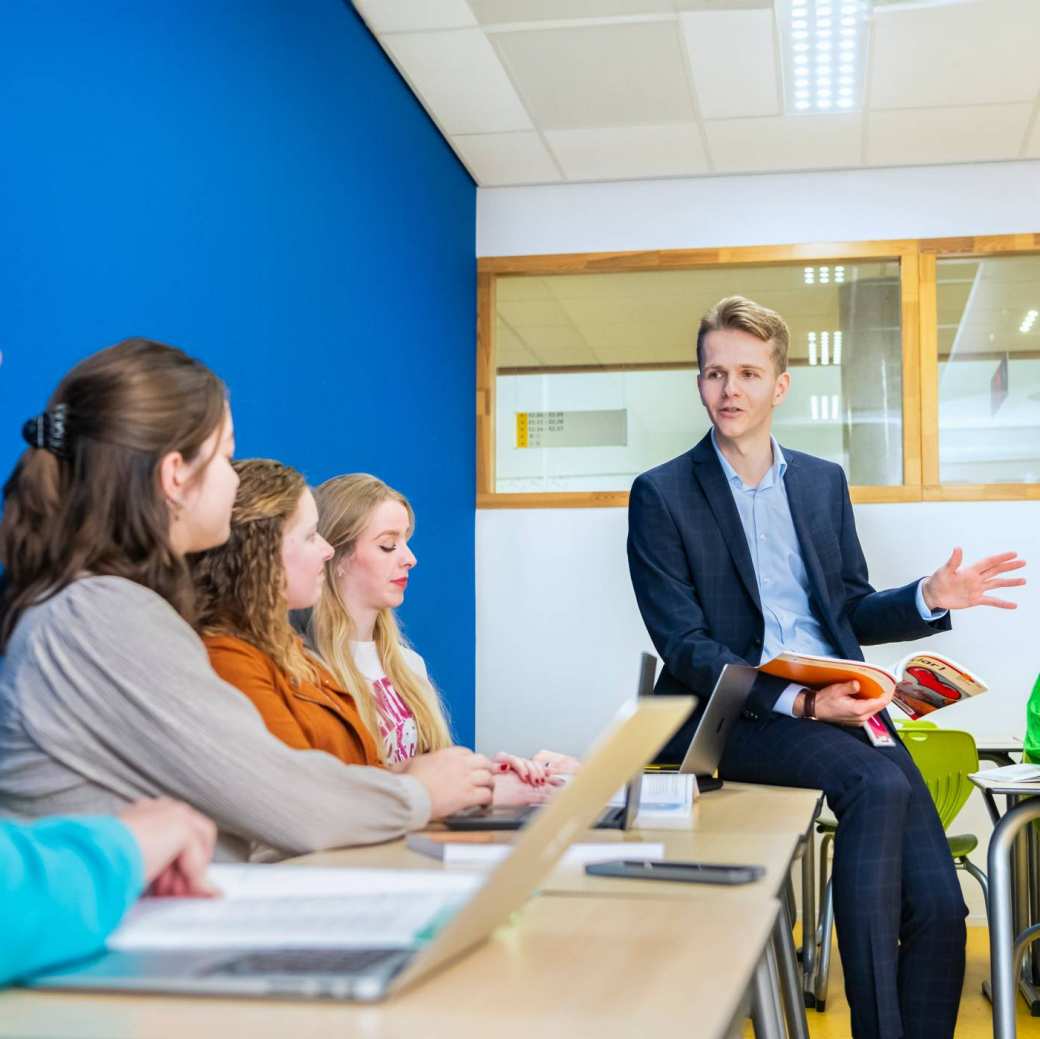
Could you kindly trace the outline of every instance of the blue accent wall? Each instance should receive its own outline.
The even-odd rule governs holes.
[[[472,745],[474,726],[474,597],[475,187],[349,3],[338,0],[60,0],[4,0],[0,41],[0,469],[5,478],[21,449],[20,423],[40,409],[62,373],[82,356],[133,334],[181,345],[213,367],[231,387],[240,456],[271,456],[302,468],[314,483],[341,472],[372,471],[406,493],[417,510],[417,569],[401,618],[449,703],[457,738]]]

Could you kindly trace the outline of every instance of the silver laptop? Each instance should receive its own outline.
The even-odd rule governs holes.
[[[24,985],[44,989],[106,990],[237,996],[295,997],[369,1001],[382,999],[412,984],[483,941],[530,897],[574,840],[594,821],[619,784],[639,770],[684,721],[697,703],[693,697],[672,697],[625,703],[590,752],[582,768],[521,833],[508,856],[473,893],[457,897],[447,913],[443,907],[414,932],[416,937],[388,947],[388,943],[355,938],[363,931],[380,935],[381,919],[371,897],[355,896],[357,921],[349,919],[349,901],[336,899],[336,924],[308,946],[293,930],[308,915],[313,928],[315,908],[306,913],[294,909],[293,898],[274,895],[264,902],[236,906],[185,900],[181,931],[189,926],[186,948],[166,949],[161,932],[152,946],[112,952],[22,981]],[[217,948],[205,928],[207,906],[218,914],[225,908],[241,913],[247,926],[249,911],[270,912],[261,929],[271,933],[273,918],[279,921],[276,938],[251,946],[238,941],[234,947]],[[400,917],[400,899],[395,899],[383,922],[389,931]]]
[[[524,827],[536,813],[542,809],[542,805],[500,807],[484,806],[464,810],[446,817],[441,821],[448,829],[462,831],[517,830]],[[625,786],[623,802],[620,806],[607,807],[594,824],[595,829],[616,829],[627,831],[634,825],[640,803],[643,772],[641,767]],[[641,655],[637,691],[637,697],[650,697],[653,693],[657,658],[643,651]]]
[[[692,773],[702,776],[712,776],[717,769],[723,754],[730,729],[743,710],[758,672],[756,668],[744,665],[729,664],[724,667],[709,698],[703,715],[694,734],[679,771],[683,773]]]

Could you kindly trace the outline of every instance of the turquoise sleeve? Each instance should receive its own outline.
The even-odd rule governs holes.
[[[109,817],[53,818],[30,824],[0,822],[0,963],[0,984],[31,974],[49,966],[88,955],[102,948],[106,939],[141,892],[144,884],[142,855],[132,834],[119,820]]]

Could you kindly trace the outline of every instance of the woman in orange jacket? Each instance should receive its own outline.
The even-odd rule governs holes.
[[[543,790],[532,791],[516,773],[462,747],[445,745],[397,764],[386,762],[377,736],[363,721],[354,697],[290,627],[289,610],[311,608],[320,596],[325,577],[325,565],[334,552],[317,530],[319,512],[301,473],[273,460],[252,459],[233,463],[240,479],[231,522],[231,537],[225,544],[194,557],[193,568],[199,606],[199,628],[214,670],[251,700],[271,732],[291,748],[324,751],[348,764],[382,766],[421,779],[425,785],[446,786],[452,800],[470,801],[471,786],[494,782],[495,803],[523,803],[543,797]]]

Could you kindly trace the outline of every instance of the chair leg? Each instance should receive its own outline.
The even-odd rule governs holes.
[[[975,879],[979,884],[984,897],[984,902],[988,916],[989,896],[989,888],[988,879],[985,873],[981,870],[965,856],[955,860],[957,866],[961,868]]]
[[[822,838],[819,850],[818,872],[819,876],[819,889],[818,898],[819,912],[822,919],[826,889],[829,879],[830,848],[835,836],[830,833],[825,833]]]
[[[815,942],[815,933],[817,924],[815,891],[817,882],[815,856],[815,829],[811,827],[805,839],[801,863],[802,915],[802,940],[801,961],[807,1005],[815,1005],[812,995],[817,959],[817,950]]]
[[[813,994],[812,1003],[818,1011],[823,1011],[824,1007],[819,1001],[821,990],[825,1001],[829,968],[829,940],[827,957],[824,959],[824,942],[823,933],[827,911],[829,884],[830,852],[834,839],[834,833],[823,833],[818,852],[816,870],[818,877],[818,895],[815,900],[817,916],[813,937],[814,953],[814,961],[812,974],[807,974],[808,986]],[[834,928],[832,921],[828,929]]]
[[[816,1011],[824,1012],[826,1002],[829,977],[834,924],[833,899],[833,887],[832,880],[828,878],[821,904],[821,919],[818,937],[820,950],[815,985]]]

